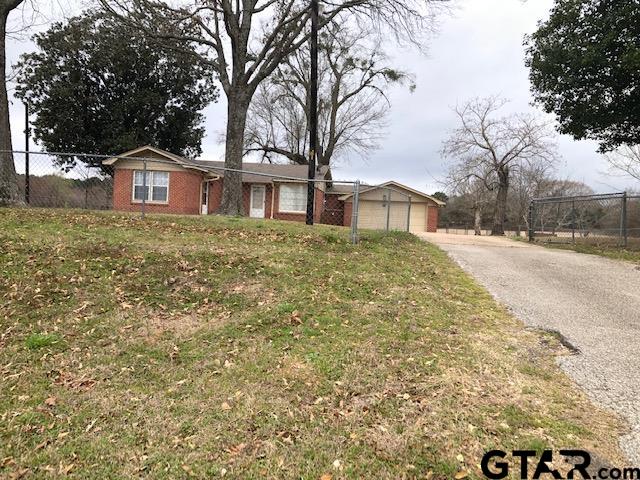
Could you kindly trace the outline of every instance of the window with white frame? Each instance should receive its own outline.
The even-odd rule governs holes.
[[[134,171],[133,201],[143,201],[164,203],[168,202],[169,172],[153,171],[146,171],[146,182],[143,182],[144,178],[144,171]]]
[[[281,184],[279,192],[279,212],[298,213],[306,213],[307,193],[307,186],[303,184]]]

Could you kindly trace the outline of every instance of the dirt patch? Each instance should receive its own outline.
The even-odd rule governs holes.
[[[303,384],[307,386],[311,386],[317,383],[318,379],[317,375],[314,371],[313,367],[297,358],[290,356],[284,356],[278,367],[277,373],[282,377],[283,383],[288,384],[295,382]]]
[[[123,325],[119,330],[124,334],[128,333],[135,337],[150,340],[155,340],[167,334],[178,339],[185,339],[205,328],[217,328],[225,324],[230,317],[230,313],[217,306],[212,306],[205,314],[196,312],[183,313],[167,312],[160,310],[142,310],[132,313],[127,313],[122,320]]]
[[[438,245],[444,244],[459,245],[474,245],[492,247],[525,248],[531,248],[532,246],[525,242],[519,242],[503,236],[481,236],[458,234],[450,234],[438,232],[439,233],[420,233],[417,235],[421,238]]]
[[[241,295],[250,300],[257,302],[259,305],[270,304],[275,301],[275,292],[269,288],[265,287],[262,283],[254,281],[240,281],[228,285],[223,291],[228,295]]]

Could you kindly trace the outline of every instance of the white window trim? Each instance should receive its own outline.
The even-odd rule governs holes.
[[[170,181],[171,175],[169,171],[160,171],[156,171],[162,173],[167,173],[167,201],[161,201],[146,199],[143,203],[147,204],[168,205],[170,196]],[[143,201],[135,198],[135,189],[136,185],[135,180],[135,176],[136,172],[144,173],[144,170],[133,170],[132,181],[132,191],[131,195],[132,199],[132,203],[141,204]],[[152,190],[153,188],[149,185],[147,185],[148,189],[148,196],[152,198],[153,195]],[[151,173],[151,177],[156,170],[147,170],[147,173]]]
[[[280,184],[278,188],[279,193],[278,198],[278,213],[293,214],[306,214],[306,209],[304,210],[299,211],[291,210],[285,210],[281,209],[281,201],[282,197],[281,195],[282,191],[281,190],[282,186],[306,186],[303,184],[294,183],[292,184],[288,184],[284,183],[286,184]]]

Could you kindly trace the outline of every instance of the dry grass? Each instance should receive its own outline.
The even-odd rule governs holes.
[[[551,248],[571,250],[581,253],[597,255],[613,259],[629,261],[635,263],[640,264],[640,238],[634,237],[629,237],[627,247],[620,247],[619,238],[613,236],[609,239],[601,237],[582,238],[578,238],[576,243],[572,243],[570,238],[564,242],[560,242],[553,238],[545,239],[544,237],[536,240],[536,243]],[[517,240],[525,240],[523,237]]]
[[[437,249],[406,234],[365,234],[361,245],[353,247],[343,229],[234,219],[153,217],[144,222],[125,215],[33,210],[1,210],[0,215],[0,375],[0,476],[103,478],[321,478],[450,478],[460,472],[479,479],[479,460],[487,449],[584,447],[614,464],[623,464],[616,442],[621,426],[614,417],[595,408],[556,367],[555,356],[567,353],[552,335],[527,331]]]

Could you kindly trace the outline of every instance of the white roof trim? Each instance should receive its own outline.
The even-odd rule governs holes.
[[[211,172],[203,167],[192,164],[183,158],[166,151],[148,145],[141,147],[129,151],[115,157],[113,157],[103,161],[103,165],[114,165],[118,160],[125,159],[143,160],[147,159],[151,161],[159,159],[147,158],[143,156],[137,157],[136,155],[144,151],[150,151],[167,159],[176,163],[184,168],[196,170],[207,173]]]

